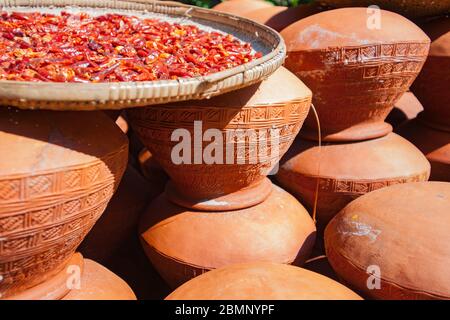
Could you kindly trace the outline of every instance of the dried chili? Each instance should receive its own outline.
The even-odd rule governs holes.
[[[147,81],[200,76],[220,71],[240,65],[260,57],[261,53],[255,52],[249,43],[245,43],[230,35],[217,32],[206,32],[193,25],[185,25],[154,19],[140,18],[133,16],[114,14],[95,16],[84,13],[75,14],[62,12],[58,15],[46,13],[28,12],[14,12],[10,13],[3,11],[0,15],[0,80],[70,82],[106,82],[129,81]]]

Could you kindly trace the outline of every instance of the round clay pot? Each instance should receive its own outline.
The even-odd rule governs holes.
[[[207,100],[195,101],[142,108],[128,109],[129,120],[133,128],[154,157],[171,179],[166,190],[168,197],[177,204],[198,210],[219,211],[244,208],[264,201],[270,192],[270,185],[263,180],[289,147],[300,129],[309,110],[312,95],[310,90],[296,77],[286,69],[280,68],[270,77],[258,84]],[[219,156],[215,159],[208,159],[204,157],[212,146],[217,146],[214,154]],[[188,155],[178,163],[174,161],[174,155]],[[184,135],[172,142],[172,135],[180,132]],[[205,139],[206,134],[212,131],[217,135]],[[188,146],[181,152],[175,151],[181,145]],[[280,134],[278,139],[271,139],[276,133]]]
[[[413,93],[409,91],[405,93],[395,105],[393,110],[392,110],[385,121],[389,123],[395,128],[408,121],[416,118],[419,113],[423,111],[423,107],[419,100],[415,96]]]
[[[79,289],[73,288],[67,295],[62,298],[62,300],[136,300],[136,297],[132,290],[122,279],[106,268],[94,261],[89,259],[84,259],[84,268],[82,273],[80,285]]]
[[[416,147],[424,153],[431,165],[431,173],[430,180],[435,181],[445,181],[450,182],[450,132],[438,130],[423,124],[418,120],[413,120],[398,128],[398,133],[406,139],[413,143]]]
[[[450,13],[450,0],[439,0],[435,1],[423,0],[319,0],[318,2],[324,5],[327,5],[335,7],[367,7],[372,5],[376,5],[387,10],[396,12],[409,17],[421,17],[442,15]]]
[[[114,123],[102,112],[72,112],[26,111],[4,107],[0,111],[0,271],[2,278],[0,285],[0,294],[4,297],[15,295],[46,280],[59,272],[63,268],[87,233],[102,214],[119,183],[127,163],[128,151],[127,138]]]
[[[184,284],[169,295],[165,300],[362,300],[357,294],[337,282],[319,274],[297,267],[273,263],[258,262],[233,265],[212,271],[202,275]]]
[[[212,8],[214,10],[215,10],[232,14],[241,15],[246,13],[252,11],[262,8],[269,8],[273,7],[273,4],[267,1],[263,0],[227,0],[223,1]]]
[[[282,30],[291,24],[297,21],[306,17],[320,12],[320,8],[315,4],[310,4],[306,5],[301,5],[294,7],[275,6],[266,8],[262,8],[252,11],[241,14],[244,17],[250,19],[259,23],[264,24],[278,31]]]
[[[359,142],[347,143],[326,143],[320,148],[316,142],[298,139],[282,160],[279,171],[276,176],[278,182],[287,190],[293,193],[309,208],[313,208],[317,184],[318,183],[317,221],[321,229],[329,222],[332,217],[354,199],[366,193],[395,184],[428,180],[430,172],[430,164],[422,153],[412,144],[398,135],[391,133],[386,136],[376,139]]]
[[[450,130],[450,40],[450,18],[442,18],[423,25],[422,27],[432,40],[429,56],[422,70],[411,89],[424,106],[423,120],[439,129]]]
[[[306,260],[310,253],[315,239],[315,226],[308,213],[296,199],[286,192],[275,185],[268,198],[260,204],[245,209],[229,211],[213,212],[189,211],[170,202],[164,194],[154,201],[143,216],[139,229],[142,244],[147,255],[155,267],[168,284],[173,288],[207,271],[231,264],[255,261],[267,261],[288,264],[300,265]]]
[[[388,11],[381,11],[380,16],[382,22],[380,29],[368,28],[368,16],[365,8],[347,8],[323,12],[303,19],[289,26],[281,32],[287,46],[288,53],[285,66],[299,77],[314,92],[313,103],[319,115],[323,140],[328,141],[353,141],[380,137],[390,132],[393,128],[384,121],[395,104],[409,87],[421,69],[427,56],[430,40],[422,30],[404,17]],[[305,123],[305,130],[300,134],[309,139],[317,139],[317,126],[315,118],[311,111]]]
[[[447,229],[450,224],[450,183],[440,182],[421,182],[393,186],[372,192],[357,199],[344,208],[328,225],[325,232],[325,242],[327,255],[331,265],[339,276],[356,290],[360,291],[370,297],[378,299],[450,299],[450,279],[449,275],[450,255],[450,234]],[[368,275],[368,270],[375,273]]]

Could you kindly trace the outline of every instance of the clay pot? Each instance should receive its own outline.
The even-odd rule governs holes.
[[[362,300],[357,294],[335,281],[313,272],[297,267],[271,263],[259,262],[233,265],[206,273],[188,282],[177,289],[165,299],[169,300]]]
[[[370,297],[378,299],[450,299],[450,280],[448,267],[450,263],[450,245],[448,227],[450,223],[450,183],[438,182],[423,182],[397,185],[372,192],[357,199],[344,208],[330,223],[326,228],[325,237],[326,250],[329,261],[338,275],[356,290],[359,290]],[[368,283],[374,286],[379,285],[378,289],[368,289]],[[371,280],[368,271],[373,272]],[[378,284],[374,277],[380,279]]]
[[[88,259],[84,259],[84,266],[79,289],[73,288],[67,295],[62,298],[62,300],[136,300],[136,297],[132,290],[122,279],[106,268],[92,260]]]
[[[143,216],[140,226],[140,233],[143,247],[147,255],[160,274],[171,287],[175,288],[185,282],[207,271],[236,263],[256,261],[265,261],[300,265],[306,260],[310,253],[315,240],[315,226],[307,211],[300,204],[296,199],[275,185],[269,196],[264,202],[246,209],[218,212],[212,212],[190,211],[170,202],[164,194],[154,201]]]
[[[434,16],[448,14],[450,11],[450,0],[440,0],[436,1],[422,0],[320,0],[318,2],[324,5],[329,5],[335,7],[367,7],[372,5],[376,5],[384,9],[396,12],[409,17],[419,17]]]
[[[425,111],[422,116],[424,121],[438,129],[442,129],[450,131],[450,61],[450,18],[442,18],[423,25],[423,28],[430,37],[432,41],[429,56],[422,70],[411,89],[424,106]]]
[[[232,14],[241,15],[246,13],[252,11],[262,8],[268,8],[273,7],[273,4],[267,1],[263,0],[227,0],[223,1],[212,8],[214,10],[215,10]]]
[[[398,128],[398,133],[411,142],[420,150],[425,154],[431,165],[431,173],[430,180],[435,181],[445,181],[450,182],[450,132],[438,130],[423,124],[418,120],[414,120]]]
[[[402,16],[388,11],[381,11],[380,16],[382,23],[380,29],[367,28],[368,16],[365,8],[348,8],[323,12],[303,19],[287,27],[281,33],[286,42],[288,54],[285,66],[299,77],[314,93],[313,103],[317,110],[321,125],[323,141],[353,141],[380,137],[390,132],[393,128],[384,121],[387,116],[401,96],[405,93],[420,71],[427,56],[430,40],[420,28]],[[305,123],[305,130],[300,134],[309,139],[317,139],[317,126],[315,118],[311,112]]]
[[[320,8],[315,4],[310,4],[306,5],[301,5],[294,7],[275,6],[266,8],[262,8],[252,11],[241,14],[244,17],[250,19],[259,23],[264,24],[278,31],[282,30],[291,24],[297,21],[306,17],[320,12]]]
[[[401,97],[399,101],[395,104],[394,108],[388,116],[386,120],[389,123],[395,128],[405,123],[410,120],[415,119],[420,112],[423,111],[423,107],[419,100],[415,96],[413,93],[408,91]]]
[[[128,110],[129,119],[133,128],[154,157],[171,179],[166,189],[167,196],[174,202],[182,206],[198,210],[219,211],[244,208],[264,201],[270,192],[270,185],[264,182],[265,177],[275,165],[291,144],[301,127],[310,107],[311,91],[296,77],[284,68],[280,68],[267,79],[258,84],[207,100],[162,105]],[[219,156],[208,161],[204,154]],[[180,138],[171,140],[174,133],[180,133]],[[188,145],[181,153],[179,149],[180,145]],[[216,136],[205,138],[212,130]],[[182,155],[179,163],[172,158]],[[278,133],[280,139],[272,139]],[[216,149],[211,152],[212,145]]]
[[[313,209],[317,183],[318,185],[317,219],[321,230],[328,223],[330,219],[350,202],[360,196],[371,191],[395,184],[428,180],[430,172],[430,164],[422,153],[412,144],[396,134],[392,133],[381,138],[359,142],[349,143],[326,143],[320,149],[316,142],[298,139],[282,160],[281,165],[276,177],[281,186],[295,195],[309,208]]]
[[[128,153],[128,143],[126,137],[114,123],[102,112],[67,112],[23,111],[5,107],[0,109],[0,269],[2,277],[0,284],[0,292],[3,297],[15,295],[48,279],[63,269],[84,237],[104,211],[122,176],[126,165]]]

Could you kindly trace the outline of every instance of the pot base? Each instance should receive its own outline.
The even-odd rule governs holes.
[[[299,139],[296,140],[291,148],[282,160],[279,171],[276,177],[280,184],[299,198],[309,208],[314,207],[317,183],[319,184],[317,209],[318,226],[321,231],[334,215],[354,199],[366,193],[395,184],[428,180],[430,172],[430,164],[422,153],[412,144],[396,134],[392,133],[382,138],[359,142],[349,143],[328,143],[319,148],[317,143]]]
[[[331,142],[345,142],[360,141],[372,139],[382,137],[392,132],[393,128],[391,125],[385,122],[376,122],[378,123],[363,124],[354,126],[335,133],[330,133],[322,132],[322,141]],[[306,127],[300,131],[299,136],[305,139],[309,140],[318,141],[318,132],[317,127],[312,128]]]
[[[178,205],[190,209],[202,211],[225,211],[242,209],[251,207],[257,205],[267,199],[272,190],[272,184],[268,178],[264,178],[258,182],[244,189],[242,189],[236,192],[210,199],[199,199],[191,198],[179,192],[171,180],[166,185],[165,193],[168,199]]]
[[[255,261],[267,261],[279,263],[301,265],[309,256],[315,241],[315,226],[310,216],[304,207],[292,196],[277,186],[272,186],[272,191],[266,200],[254,206],[239,210],[215,212],[196,211],[183,208],[168,200],[167,196],[163,194],[154,201],[143,215],[140,224],[139,233],[141,237],[141,242],[147,256],[164,280],[173,288],[207,271],[235,263]]]

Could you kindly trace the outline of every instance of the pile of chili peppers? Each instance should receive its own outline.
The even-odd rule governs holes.
[[[129,81],[147,81],[200,76],[220,71],[240,65],[260,57],[261,53],[254,52],[250,44],[242,42],[232,36],[215,32],[206,32],[193,25],[183,25],[152,19],[144,19],[133,16],[114,14],[94,16],[84,13],[73,14],[62,11],[60,15],[32,12],[22,13],[16,12],[8,13],[3,11],[0,15],[0,80],[70,82],[106,82]]]

